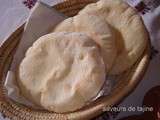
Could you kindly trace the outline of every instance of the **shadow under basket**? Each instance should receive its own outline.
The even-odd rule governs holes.
[[[121,101],[135,89],[137,85],[141,80],[149,64],[150,58],[150,42],[148,39],[148,44],[143,54],[135,64],[126,72],[118,76],[118,80],[119,79],[117,83],[114,87],[112,91],[109,95],[101,97],[90,104],[79,110],[71,113],[60,114],[43,110],[36,110],[30,107],[25,106],[15,102],[10,99],[6,97],[6,91],[4,87],[4,81],[8,70],[12,61],[15,51],[20,40],[23,32],[24,25],[23,25],[17,29],[2,45],[0,48],[0,112],[5,116],[13,120],[66,120],[70,119],[75,120],[80,120],[91,119],[99,115],[105,111],[108,106],[113,106],[117,104]],[[96,2],[96,0],[68,0],[64,2],[53,6],[54,8],[68,16],[73,16],[75,15],[83,8],[88,4],[94,2]]]

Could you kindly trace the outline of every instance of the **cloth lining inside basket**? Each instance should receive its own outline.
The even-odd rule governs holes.
[[[51,30],[49,29],[53,29],[55,25],[67,18],[67,17],[60,13],[54,9],[43,3],[39,2],[38,1],[32,10],[28,19],[26,23],[22,37],[22,38],[19,45],[15,55],[9,71],[8,72],[7,77],[5,81],[5,87],[7,90],[8,97],[17,102],[25,105],[34,107],[38,109],[40,109],[40,108],[36,106],[26,99],[21,95],[16,82],[16,70],[21,61],[24,57],[26,51],[33,43],[36,40],[41,36],[45,35],[46,34]],[[98,95],[94,98],[93,97],[93,101],[104,95],[108,95],[110,92],[112,88],[112,87],[115,83],[113,77],[107,77],[107,79],[101,90]]]

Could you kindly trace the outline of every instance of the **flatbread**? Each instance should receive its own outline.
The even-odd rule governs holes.
[[[110,74],[119,74],[129,69],[137,60],[142,54],[143,53],[147,43],[148,38],[148,34],[145,27],[140,15],[137,13],[135,9],[131,7],[126,3],[121,0],[100,0],[100,1],[96,3],[90,4],[83,9],[83,10],[78,13],[81,15],[86,15],[84,14],[92,15],[96,15],[97,17],[104,18],[108,24],[114,28],[116,36],[117,48],[117,53],[118,55],[111,71],[110,70]]]
[[[69,18],[60,23],[54,30],[54,32],[60,32],[64,31],[75,32],[83,32],[87,34],[90,37],[100,46],[102,55],[103,57],[106,68],[106,72],[108,72],[110,70],[117,55],[116,45],[115,40],[115,36],[113,30],[112,28],[111,30],[111,26],[109,26],[104,18],[101,18],[96,15],[82,14],[84,15],[78,15],[74,17]]]
[[[73,111],[79,109],[84,106],[89,102],[97,95],[104,83],[105,79],[105,69],[102,57],[101,56],[100,51],[95,42],[90,38],[84,34],[75,32],[71,33],[67,32],[62,32],[58,33],[52,33],[41,37],[34,43],[32,47],[30,47],[26,53],[25,57],[22,61],[19,67],[18,78],[17,80],[21,91],[24,96],[34,103],[38,105],[43,107],[48,110],[60,113]]]

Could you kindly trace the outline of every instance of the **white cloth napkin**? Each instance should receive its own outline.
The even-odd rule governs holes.
[[[15,79],[17,68],[21,61],[24,57],[27,50],[38,38],[50,32],[54,27],[56,25],[63,20],[67,18],[67,17],[60,13],[56,11],[56,10],[41,2],[37,2],[33,9],[32,9],[27,21],[25,25],[24,31],[19,45],[15,55],[9,71],[8,72],[5,82],[5,86],[7,90],[8,96],[9,97],[15,101],[26,105],[30,105],[35,107],[35,106],[23,97],[20,95],[20,91],[19,90]],[[99,93],[93,100],[94,100],[100,97],[101,96],[109,94],[111,90],[113,82],[111,82],[112,80],[112,78],[108,78],[110,79],[107,79],[102,89]]]

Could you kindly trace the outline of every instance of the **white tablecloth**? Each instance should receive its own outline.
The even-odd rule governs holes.
[[[145,94],[149,89],[157,85],[160,85],[160,56],[158,52],[159,49],[160,51],[160,7],[158,7],[154,12],[148,13],[143,16],[143,18],[151,35],[152,43],[153,47],[154,45],[153,53],[153,57],[150,63],[150,65],[143,79],[133,93],[128,96],[119,106],[124,106],[128,107],[133,106],[142,106],[142,101]],[[23,0],[5,0],[0,0],[0,44],[15,30],[16,30],[17,27],[24,23],[24,22],[28,16],[30,11],[30,9],[28,9],[26,5],[23,4]],[[138,114],[142,113],[137,111],[133,112],[134,111],[130,112],[121,112],[117,115],[115,119],[134,114]],[[64,0],[40,0],[50,5],[54,5],[58,2],[60,2]],[[0,120],[4,120],[4,119],[0,114]],[[139,0],[130,0],[132,3],[133,1],[135,2]],[[36,1],[34,0],[28,0],[29,1]],[[26,0],[24,0],[24,1],[28,1]]]

